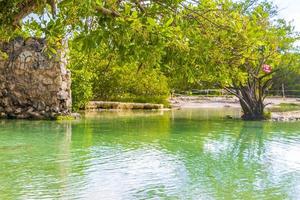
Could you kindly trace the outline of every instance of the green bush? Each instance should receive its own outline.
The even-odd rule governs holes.
[[[264,119],[267,120],[271,119],[271,112],[267,111],[266,110],[263,114]]]
[[[138,72],[129,67],[120,68],[112,69],[104,73],[95,73],[96,77],[93,83],[93,91],[95,100],[119,101],[128,102],[153,103],[158,103],[167,104],[166,100],[169,95],[169,89],[166,77],[157,70],[153,69],[142,70]]]
[[[108,48],[103,48],[95,49],[90,52],[85,52],[80,49],[81,43],[70,42],[69,62],[70,61],[69,67],[72,73],[72,87],[73,109],[77,110],[84,107],[88,101],[93,100],[113,101],[149,103],[161,103],[166,105],[168,104],[167,99],[169,95],[169,88],[167,78],[158,67],[158,63],[147,62],[143,59],[143,64],[140,57],[134,58],[123,59],[119,51],[112,51],[106,52]],[[150,60],[154,60],[146,57]]]
[[[92,74],[84,70],[71,70],[72,74],[72,83],[71,87],[72,91],[72,107],[74,111],[76,111],[85,107],[86,104],[91,100],[93,96],[92,85]]]
[[[278,105],[270,108],[268,109],[272,112],[282,112],[295,111],[299,111],[300,109],[300,104],[296,103],[281,103]]]

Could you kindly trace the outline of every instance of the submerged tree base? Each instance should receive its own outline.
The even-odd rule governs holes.
[[[258,121],[267,120],[271,118],[265,114],[261,115],[262,114],[254,115],[247,115],[243,114],[241,117],[243,120],[248,121]]]

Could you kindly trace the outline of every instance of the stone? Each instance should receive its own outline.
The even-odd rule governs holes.
[[[4,89],[1,91],[3,96],[6,96],[8,93],[9,92],[5,89]]]
[[[26,46],[32,50],[34,50],[36,52],[40,52],[45,48],[45,44],[41,39],[35,38],[27,38],[25,41],[25,46]]]
[[[24,113],[16,115],[16,118],[19,119],[27,119],[31,116],[30,115],[26,113]]]
[[[40,113],[36,112],[27,112],[29,118],[36,119],[43,119],[43,117]]]
[[[53,107],[52,110],[53,112],[58,113],[59,113],[59,109],[60,111],[59,107]]]
[[[13,44],[12,42],[14,48],[14,52],[15,51],[19,50],[23,45],[24,47],[24,39],[21,37],[17,37],[13,40]]]
[[[69,115],[75,119],[80,119],[81,117],[82,116],[78,113],[71,113],[71,115]]]
[[[4,108],[6,107],[9,107],[10,100],[8,99],[10,98],[5,97],[7,98],[1,98],[1,102],[0,106],[1,105],[1,103]]]
[[[271,120],[274,121],[298,121],[300,118],[300,111],[289,111],[285,112],[275,112],[271,113]]]
[[[0,118],[6,118],[7,116],[5,112],[0,112]]]
[[[67,82],[65,81],[63,81],[61,85],[61,90],[67,90],[69,87]]]
[[[43,84],[48,85],[49,85],[53,84],[53,80],[49,78],[45,78],[42,80]]]
[[[34,102],[33,104],[33,108],[36,110],[41,111],[45,110],[45,106],[46,107],[44,102],[40,101],[41,102]]]
[[[69,99],[68,98],[69,94],[67,94],[69,93],[63,90],[62,90],[57,93],[58,97],[58,99],[63,100]]]
[[[14,91],[15,87],[15,84],[13,83],[9,84],[8,87],[9,91]]]
[[[59,73],[58,73],[55,71],[51,70],[47,70],[46,74],[51,78],[56,78],[57,77]]]
[[[39,42],[34,38],[27,38],[25,41],[25,45],[28,46],[33,46]]]
[[[12,107],[4,107],[5,112],[6,114],[10,114],[14,113],[14,111]]]
[[[15,70],[15,72],[18,76],[19,75],[25,74],[25,71],[20,69],[21,70]]]
[[[54,83],[57,84],[61,85],[62,81],[62,77],[61,76],[57,76],[56,78],[55,76]]]
[[[19,114],[23,111],[22,110],[21,108],[17,108],[15,111],[15,114]]]
[[[33,56],[32,52],[31,52],[27,50],[23,52],[19,55],[19,59],[20,65],[19,65],[21,69],[23,68],[24,70],[23,65],[24,67],[26,66],[21,64],[28,62],[31,62],[33,58]]]
[[[59,114],[55,112],[51,112],[50,114],[50,118],[54,118],[52,119],[57,118],[55,117],[59,115]]]
[[[46,48],[46,43],[45,39],[29,38],[25,40],[19,36],[18,38],[2,45],[0,45],[0,50],[7,54],[11,61],[0,61],[0,109],[1,115],[8,117],[21,119],[30,118],[38,119],[47,118],[52,118],[62,113],[71,114],[71,92],[70,87],[71,83],[70,74],[66,67],[65,58],[62,58],[61,54],[65,55],[65,52],[57,51],[59,53],[50,58],[42,52],[42,49]]]
[[[27,111],[29,113],[34,111],[34,108],[30,107],[29,107]]]

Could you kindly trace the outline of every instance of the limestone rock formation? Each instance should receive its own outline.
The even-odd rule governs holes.
[[[7,59],[0,55],[0,117],[16,118],[23,119],[27,118],[42,119],[54,118],[58,115],[63,115],[71,113],[71,96],[70,83],[71,85],[70,73],[66,68],[66,63],[63,52],[58,52],[56,55],[50,56],[44,51],[46,46],[45,40],[33,38],[24,39],[20,37],[6,43],[0,43],[0,51],[7,53]]]

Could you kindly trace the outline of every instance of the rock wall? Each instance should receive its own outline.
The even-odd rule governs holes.
[[[0,117],[24,119],[32,118],[35,119],[45,119],[54,118],[58,115],[65,115],[70,113],[71,107],[70,73],[66,68],[66,60],[64,55],[60,51],[54,56],[50,56],[44,52],[46,44],[44,39],[29,38],[25,40],[22,38],[17,38],[12,41],[7,43],[0,43],[0,47],[1,51],[6,53],[7,57],[1,56],[0,54]]]

